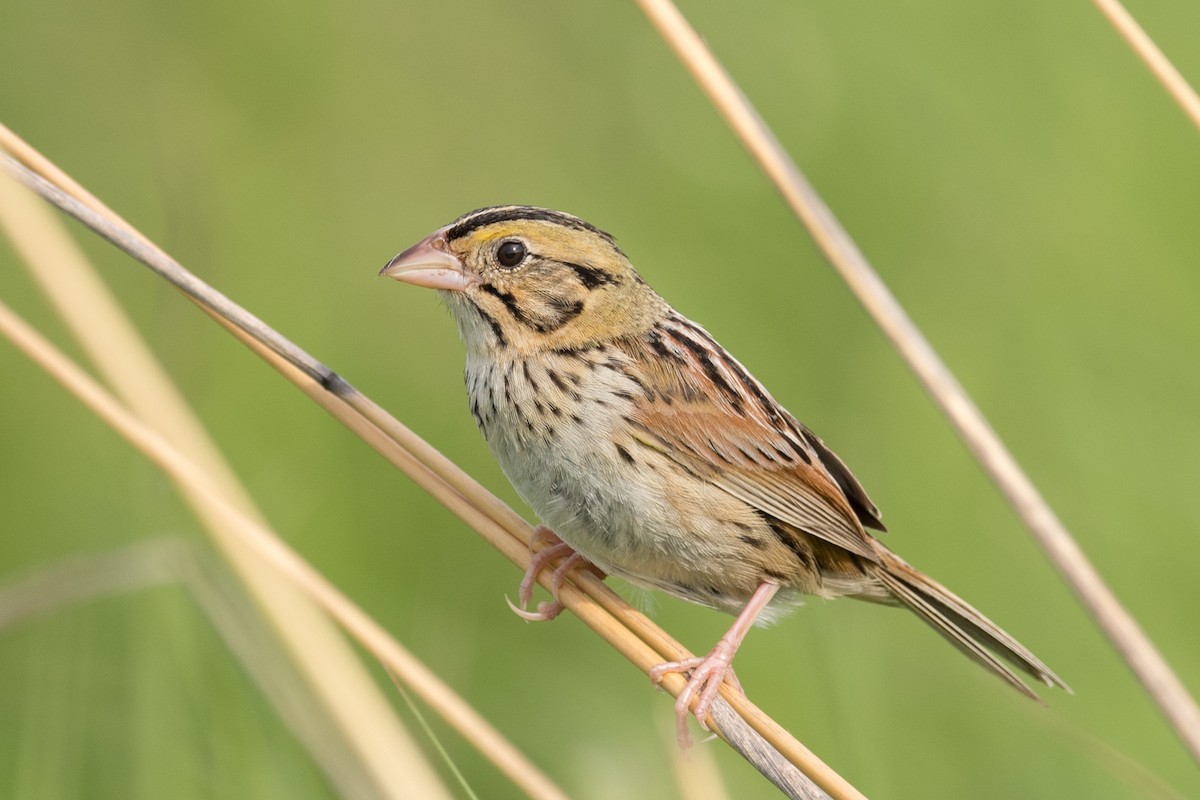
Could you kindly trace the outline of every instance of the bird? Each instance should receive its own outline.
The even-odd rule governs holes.
[[[678,743],[688,747],[687,717],[694,714],[702,728],[723,681],[742,691],[731,663],[748,630],[784,615],[806,595],[907,607],[974,661],[1026,696],[1037,697],[1016,671],[1052,687],[1070,688],[1032,652],[954,593],[909,565],[868,531],[886,531],[880,512],[854,474],[826,443],[781,406],[760,382],[703,328],[677,311],[647,284],[611,235],[574,215],[535,206],[501,205],[475,209],[433,232],[393,258],[379,274],[402,282],[439,291],[456,323],[466,351],[465,378],[471,415],[510,483],[540,519],[530,545],[536,552],[520,586],[518,612],[528,619],[550,619],[561,610],[556,591],[569,571],[581,566],[736,616],[734,624],[707,655],[659,665],[650,671],[656,682],[675,672],[689,677],[675,704]],[[562,557],[552,576],[555,601],[526,611],[538,572]]]

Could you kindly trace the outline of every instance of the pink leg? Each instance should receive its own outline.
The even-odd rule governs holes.
[[[555,618],[564,608],[558,600],[558,592],[568,572],[581,565],[586,565],[599,572],[594,566],[559,538],[547,526],[539,525],[534,530],[530,542],[531,550],[535,550],[530,565],[522,579],[518,590],[519,606],[509,603],[513,611],[524,619],[532,621],[545,621]],[[539,603],[536,611],[525,610],[531,599],[538,574],[553,560],[563,556],[567,558],[553,571],[551,579],[551,590],[555,601]]]
[[[677,697],[675,705],[677,721],[677,739],[681,748],[686,749],[692,745],[687,726],[687,717],[690,710],[704,729],[708,730],[706,717],[723,681],[727,681],[740,692],[741,688],[732,671],[732,660],[741,643],[757,617],[773,598],[779,588],[776,584],[764,583],[758,587],[729,630],[705,657],[696,657],[658,665],[650,671],[650,678],[657,683],[669,674],[691,673],[686,685]],[[693,695],[699,695],[694,710],[690,706]]]

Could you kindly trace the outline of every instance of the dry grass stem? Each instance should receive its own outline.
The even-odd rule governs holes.
[[[77,605],[166,585],[180,586],[186,590],[292,734],[303,743],[312,759],[321,767],[338,796],[352,800],[375,800],[381,794],[369,771],[363,770],[351,744],[331,722],[319,696],[314,692],[254,602],[210,551],[181,536],[168,536],[138,541],[109,552],[74,556],[46,565],[0,586],[0,631]]]
[[[262,517],[215,445],[120,307],[56,217],[38,199],[5,177],[0,177],[0,224],[34,277],[103,376],[121,394],[130,408],[204,467],[227,500],[257,520]],[[404,729],[386,699],[335,626],[309,600],[253,554],[211,514],[204,501],[181,487],[182,495],[271,621],[270,629],[288,651],[327,717],[326,724],[345,739],[362,770],[383,796],[393,797],[423,778],[436,788],[437,778],[427,767],[403,761],[422,758],[420,750]]]
[[[1118,0],[1095,0],[1096,5],[1184,111],[1195,125],[1200,129],[1200,98],[1186,80]]]
[[[808,229],[821,250],[923,384],[961,438],[1043,549],[1196,759],[1200,761],[1200,709],[1144,631],[1116,597],[961,386],[706,45],[669,0],[637,0],[643,10]]]
[[[167,279],[256,350],[342,422],[362,437],[522,569],[529,564],[529,524],[437,451],[315,359],[196,278],[124,222],[108,217],[85,189],[74,199],[43,176],[30,175],[19,163],[10,162],[7,166],[34,190]],[[686,650],[591,575],[573,577],[580,589],[567,585],[560,595],[566,606],[644,671],[661,662],[687,656]],[[742,696],[725,690],[724,697],[749,725],[738,737],[756,732],[772,746],[738,749],[745,755],[770,759],[775,751],[836,798],[861,798],[860,793]],[[771,779],[788,772],[786,766],[754,763]],[[684,679],[672,675],[663,684],[674,695],[683,688]],[[0,126],[0,146],[7,146],[15,136]],[[35,167],[43,158],[21,158],[26,165]],[[724,727],[741,724],[731,715]]]
[[[173,479],[204,500],[211,512],[261,559],[294,584],[343,627],[374,656],[445,717],[460,732],[494,760],[511,778],[513,764],[529,767],[522,756],[489,725],[374,621],[263,525],[227,500],[209,475],[163,437],[133,415],[99,385],[0,302],[0,331],[95,413]],[[566,796],[549,782],[529,781],[530,773],[523,770],[518,785],[534,797],[558,800]],[[448,796],[440,785],[422,782],[419,775],[411,775],[401,796],[437,797]],[[414,768],[412,764],[404,764],[405,770]]]

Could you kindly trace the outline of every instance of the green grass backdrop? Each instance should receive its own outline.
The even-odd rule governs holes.
[[[462,211],[509,201],[563,208],[613,232],[650,284],[716,336],[854,468],[886,515],[888,545],[983,609],[1046,660],[1078,693],[1047,693],[1048,709],[1025,701],[969,663],[907,613],[854,603],[814,601],[774,629],[753,632],[737,663],[749,695],[871,797],[1146,797],[1153,786],[1105,748],[1114,747],[1189,794],[1200,790],[1191,760],[918,387],[635,6],[626,3],[208,2],[9,2],[0,25],[0,117],[189,267],[333,367],[527,514],[484,449],[466,407],[456,330],[434,295],[375,277],[387,258]],[[1196,637],[1200,453],[1200,137],[1091,5],[1028,0],[998,3],[703,2],[682,5],[1185,681],[1200,688],[1200,637]],[[87,235],[83,241],[280,531],[579,798],[669,797],[667,698],[572,618],[528,626],[504,607],[520,576],[512,566],[144,269]],[[17,798],[331,797],[331,791],[181,589],[160,588],[61,612],[0,634],[0,795]],[[0,344],[1,575],[16,576],[70,555],[197,527],[161,476],[8,345]],[[1131,6],[1186,76],[1200,81],[1200,10],[1190,1]],[[708,649],[730,619],[656,596],[656,619],[695,650]],[[60,340],[68,340],[7,247],[0,246],[0,295]],[[451,733],[447,746],[484,798],[514,791]],[[736,757],[719,756],[735,797],[769,796],[768,786]]]

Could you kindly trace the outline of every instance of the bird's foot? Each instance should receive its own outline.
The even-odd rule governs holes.
[[[747,632],[762,611],[774,597],[780,586],[770,583],[763,583],[757,588],[728,631],[706,656],[690,658],[658,665],[650,670],[649,674],[654,683],[660,683],[669,674],[690,673],[687,683],[677,696],[675,704],[677,741],[682,750],[689,748],[692,743],[687,724],[689,713],[693,714],[703,729],[711,731],[706,720],[709,710],[716,699],[722,683],[728,682],[738,694],[745,694],[732,668],[732,661]],[[694,696],[696,700],[695,708],[690,708]]]
[[[514,613],[529,621],[548,621],[559,615],[564,607],[558,598],[559,590],[568,573],[579,566],[584,565],[590,568],[600,576],[604,577],[602,572],[564,542],[546,526],[538,525],[534,530],[530,540],[530,548],[533,553],[530,565],[523,577],[518,590],[519,606],[507,601]],[[556,559],[566,556],[551,574],[551,593],[554,601],[539,603],[535,611],[526,610],[532,599],[533,588],[540,572]]]
[[[709,730],[706,719],[722,683],[727,682],[738,694],[745,694],[732,668],[732,660],[737,647],[723,638],[705,657],[696,657],[660,664],[652,668],[649,673],[653,682],[660,683],[667,675],[690,673],[687,683],[676,699],[675,706],[677,729],[677,740],[681,749],[688,749],[692,743],[687,724],[687,718],[690,712],[705,731]],[[694,708],[690,707],[693,696],[698,698]]]

